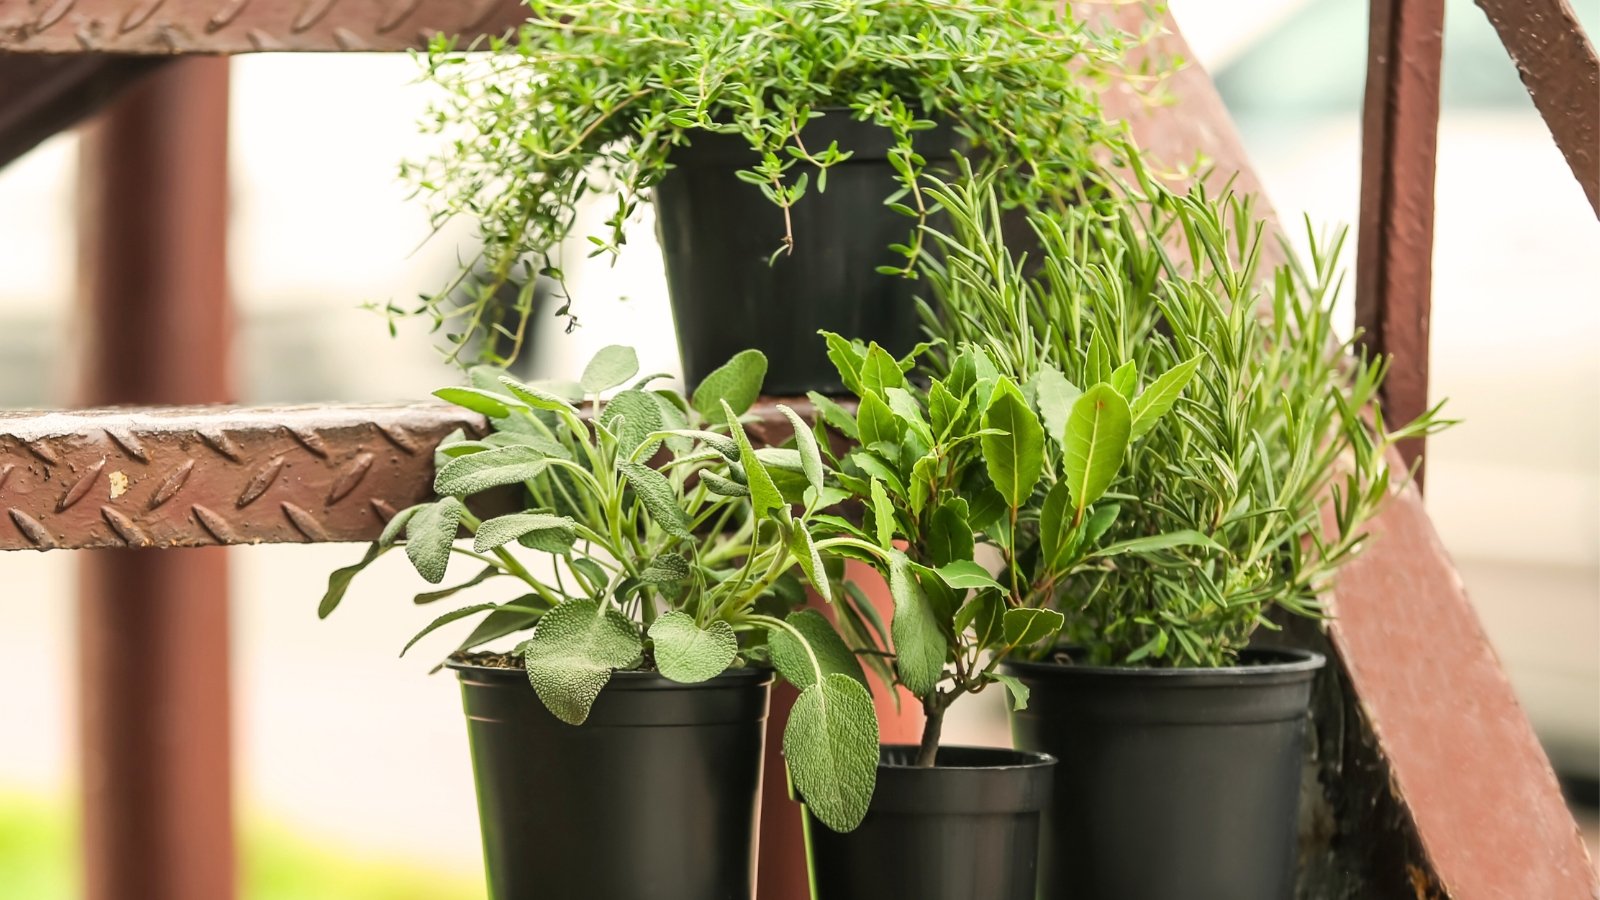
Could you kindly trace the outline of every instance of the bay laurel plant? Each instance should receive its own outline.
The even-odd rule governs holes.
[[[948,369],[924,388],[906,377],[916,355],[898,361],[876,344],[866,346],[826,333],[830,357],[857,402],[853,413],[823,396],[813,395],[823,429],[833,428],[851,441],[842,456],[831,458],[835,482],[865,509],[861,524],[831,516],[819,516],[820,527],[835,531],[816,545],[870,562],[888,581],[894,609],[888,633],[839,601],[842,629],[886,682],[906,687],[922,704],[926,721],[915,764],[935,766],[945,711],[960,697],[1003,682],[1019,708],[1027,703],[1027,687],[997,669],[1002,657],[1053,644],[1064,618],[1041,604],[1048,596],[994,579],[976,559],[975,533],[982,533],[1008,555],[1041,475],[1046,427],[1019,383],[998,369],[987,350],[967,342],[946,357]]]
[[[481,249],[446,286],[411,305],[388,304],[389,317],[421,315],[447,336],[447,352],[457,359],[471,345],[515,357],[531,312],[537,274],[561,280],[560,246],[570,238],[585,238],[592,255],[619,253],[636,212],[671,165],[673,151],[704,134],[735,135],[751,148],[751,163],[737,175],[784,212],[785,232],[774,236],[774,257],[830,236],[794,234],[787,212],[811,193],[827,190],[829,170],[848,161],[856,148],[806,142],[806,123],[824,114],[873,122],[887,130],[899,186],[885,201],[910,218],[902,265],[887,269],[913,275],[929,208],[918,179],[931,163],[914,149],[914,134],[945,123],[959,131],[1008,203],[1060,209],[1101,195],[1097,172],[1109,127],[1099,113],[1097,90],[1138,37],[1084,26],[1055,4],[1030,0],[639,0],[528,0],[528,22],[470,55],[448,38],[434,41],[426,56],[426,78],[444,90],[423,127],[442,135],[445,147],[432,158],[402,166],[402,175],[430,205],[435,228],[458,215],[476,223]],[[609,205],[610,215],[597,233],[579,234],[578,206],[593,195]],[[508,284],[518,288],[514,303],[498,301]],[[570,301],[557,311],[572,322]]]
[[[1111,207],[1033,216],[1042,249],[1040,275],[1030,279],[1000,236],[1000,200],[982,177],[927,188],[949,216],[949,233],[929,233],[944,249],[943,260],[927,259],[934,301],[926,310],[927,328],[947,346],[980,345],[1002,375],[1015,381],[1044,423],[1043,475],[1015,518],[973,523],[1006,552],[999,580],[1022,606],[1057,609],[1064,615],[1062,637],[1076,661],[1098,664],[1217,667],[1232,664],[1274,608],[1316,617],[1334,571],[1361,550],[1369,520],[1409,473],[1391,471],[1390,450],[1397,441],[1447,427],[1438,407],[1392,430],[1384,420],[1379,393],[1388,364],[1334,334],[1340,236],[1312,240],[1308,265],[1283,248],[1289,261],[1265,272],[1266,227],[1245,195],[1169,190],[1150,178],[1131,150],[1132,177]],[[963,366],[964,355],[933,354],[929,370],[946,377]],[[1055,649],[1048,641],[1035,646],[1035,656]]]
[[[577,383],[522,383],[493,368],[473,368],[470,386],[443,388],[437,396],[487,417],[492,430],[480,440],[456,433],[437,448],[436,499],[398,512],[359,563],[333,573],[319,611],[325,617],[339,604],[355,574],[398,545],[425,581],[441,584],[454,557],[476,566],[462,582],[416,596],[417,604],[436,603],[495,579],[512,578],[523,592],[516,600],[467,604],[440,616],[409,641],[402,653],[438,627],[473,617],[478,623],[457,648],[458,655],[504,637],[531,632],[514,650],[541,702],[560,720],[580,726],[615,671],[650,670],[681,684],[706,681],[733,667],[773,665],[801,690],[783,741],[792,775],[825,823],[839,831],[853,828],[864,814],[875,781],[877,722],[865,680],[839,635],[817,614],[785,615],[803,601],[806,582],[826,599],[833,593],[825,562],[810,533],[817,511],[839,492],[824,485],[825,471],[814,433],[793,411],[780,406],[795,431],[794,447],[756,449],[739,421],[759,395],[767,361],[758,351],[745,351],[707,377],[689,399],[640,377],[635,351],[615,345],[599,351]],[[481,519],[468,505],[496,492],[521,498],[516,511]],[[470,548],[457,543],[461,528],[472,536]],[[600,394],[627,384],[602,404]]]

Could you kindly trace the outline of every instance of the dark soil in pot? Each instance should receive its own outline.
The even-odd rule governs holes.
[[[754,897],[755,849],[765,728],[772,675],[767,669],[736,669],[701,684],[681,685],[652,672],[617,672],[595,702],[587,723],[577,727],[561,722],[544,708],[521,669],[452,662],[461,682],[472,753],[490,896],[494,900],[748,900]]]
[[[775,396],[795,396],[812,389],[834,394],[843,391],[817,332],[820,328],[879,343],[897,354],[908,351],[922,333],[913,299],[921,282],[877,273],[879,265],[904,265],[904,258],[887,248],[908,241],[915,223],[883,204],[899,187],[887,156],[893,140],[888,129],[851,119],[849,110],[835,109],[807,123],[801,134],[806,146],[817,153],[834,142],[854,156],[829,170],[826,191],[818,192],[814,172],[807,192],[791,209],[794,250],[768,263],[785,235],[785,214],[754,185],[739,180],[735,173],[757,159],[739,135],[695,134],[691,145],[673,150],[672,168],[655,189],[654,203],[685,378],[691,387],[739,351],[753,346],[765,352],[770,363],[764,391]],[[931,162],[954,155],[960,139],[950,127],[917,132],[914,147]]]
[[[1003,668],[1030,687],[1029,708],[1011,715],[1016,746],[1051,753],[1060,760],[1046,825],[1042,900],[1288,900],[1293,893],[1299,795],[1312,680],[1325,661],[1319,654],[1292,650],[1247,651],[1239,666],[1221,669],[1148,669],[1012,662]]]
[[[806,815],[806,835],[812,875],[813,900],[1035,900],[1042,812],[1049,799],[1055,760],[1048,755],[993,748],[941,747],[934,768],[912,766],[918,748],[912,746],[886,746],[882,748],[875,791],[866,818],[856,830],[840,835]]]

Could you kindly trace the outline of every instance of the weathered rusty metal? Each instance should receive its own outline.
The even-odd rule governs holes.
[[[1435,178],[1445,0],[1371,0],[1367,75],[1362,127],[1362,171],[1356,283],[1356,319],[1365,347],[1376,356],[1389,355],[1395,360],[1383,389],[1386,415],[1393,424],[1408,422],[1428,410],[1429,345]],[[1421,438],[1404,442],[1400,449],[1408,465],[1424,452]]]
[[[1567,0],[1476,0],[1499,34],[1533,100],[1595,212],[1600,216],[1600,64],[1593,45]]]
[[[1393,896],[1482,900],[1505,898],[1593,898],[1600,895],[1595,872],[1551,769],[1418,494],[1410,488],[1387,505],[1368,550],[1341,574],[1329,602],[1333,616],[1328,633],[1349,689],[1343,701],[1362,721],[1361,733],[1347,733],[1344,740],[1368,743],[1367,765],[1382,764],[1384,778],[1339,771],[1346,792],[1374,788],[1371,793],[1345,796],[1347,815],[1371,815],[1388,806],[1410,818],[1420,855],[1403,859],[1404,842],[1371,849],[1405,868],[1383,872],[1389,881],[1402,881],[1398,892],[1381,896],[1363,887],[1346,894],[1315,893],[1316,898]],[[1369,836],[1345,834],[1343,839],[1370,840]]]
[[[0,51],[27,53],[217,54],[296,51],[393,51],[423,47],[437,34],[473,36],[503,34],[527,18],[520,0],[15,0],[0,5]]]
[[[55,57],[8,55],[0,52],[0,168],[18,158],[52,135],[78,123],[165,61],[154,57],[84,56]]]
[[[225,900],[233,895],[236,873],[232,826],[228,571],[225,551],[212,549],[181,554],[99,553],[79,558],[78,634],[85,895],[91,900],[156,897],[174,900]],[[86,135],[81,152],[80,285],[86,341],[80,397],[87,403],[198,402],[227,399],[229,330],[226,268],[228,71],[225,59],[192,59],[167,64],[125,94]],[[40,546],[58,541],[50,523],[90,515],[127,547],[158,542],[139,515],[117,502],[128,495],[134,468],[154,465],[158,446],[133,430],[113,429],[103,437],[129,464],[117,467],[111,453],[91,460],[35,435],[28,466],[12,466],[7,491],[28,492],[41,468],[56,497],[29,510],[9,505],[8,515],[25,539]]]
[[[432,447],[454,429],[482,430],[482,418],[443,404],[377,406],[333,406],[256,409],[221,407],[87,410],[80,412],[0,412],[0,510],[0,549],[147,547],[198,547],[245,543],[361,541],[375,538],[394,511],[430,498],[433,473]]]

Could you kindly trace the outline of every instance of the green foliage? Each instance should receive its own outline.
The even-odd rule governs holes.
[[[993,521],[1002,535],[1014,532],[1037,490],[1045,457],[1045,426],[1013,379],[1000,375],[986,351],[969,344],[954,351],[950,371],[923,389],[903,374],[916,360],[896,360],[876,345],[862,346],[828,333],[829,354],[844,381],[858,394],[856,416],[837,406],[818,406],[822,421],[845,433],[855,430],[861,441],[841,456],[832,457],[827,440],[820,443],[840,488],[868,514],[864,529],[843,519],[821,518],[818,526],[832,533],[815,543],[819,548],[864,559],[886,577],[895,606],[887,643],[863,625],[844,628],[857,650],[873,661],[885,650],[892,652],[892,679],[916,695],[928,714],[919,763],[932,765],[945,709],[961,696],[1000,681],[997,669],[1001,654],[1053,643],[1061,619],[1056,612],[1025,606],[1033,598],[996,579],[976,561],[974,534]],[[842,623],[851,619],[851,606],[836,602]]]
[[[893,274],[912,275],[925,243],[919,228],[933,208],[921,191],[920,175],[947,162],[918,153],[914,136],[942,124],[952,125],[986,171],[995,172],[1007,203],[1060,210],[1105,196],[1098,172],[1110,128],[1098,113],[1098,90],[1138,38],[1111,31],[1092,32],[1050,3],[1031,0],[741,0],[588,0],[582,3],[529,0],[528,21],[511,38],[488,41],[482,54],[463,54],[451,39],[436,39],[426,57],[428,78],[444,90],[424,124],[444,145],[430,160],[402,165],[401,174],[430,205],[436,229],[457,215],[475,221],[482,246],[450,283],[412,305],[387,304],[388,317],[424,316],[441,335],[452,360],[476,345],[495,363],[515,357],[524,337],[538,275],[562,281],[560,248],[577,233],[577,207],[596,194],[613,210],[600,233],[582,234],[592,255],[619,253],[629,225],[670,166],[674,150],[709,134],[735,136],[752,151],[735,189],[758,191],[786,214],[813,192],[826,191],[829,172],[860,148],[804,140],[807,123],[826,114],[872,122],[886,130],[900,185],[884,202],[908,217],[903,266],[888,267]],[[774,254],[806,251],[806,242],[823,238],[786,229],[772,235]],[[695,407],[709,419],[717,406],[696,400]],[[556,313],[573,321],[570,300]],[[516,299],[501,300],[510,285]]]
[[[948,233],[927,232],[947,252],[924,262],[936,302],[925,309],[928,330],[942,343],[929,360],[931,374],[953,380],[972,367],[949,348],[981,347],[1000,377],[1027,385],[1053,440],[1045,444],[1042,486],[1011,521],[974,525],[1005,559],[999,581],[1013,587],[1008,602],[1024,608],[1060,611],[1062,636],[1094,664],[1229,665],[1274,607],[1313,616],[1334,571],[1361,548],[1365,524],[1405,474],[1390,471],[1389,450],[1398,439],[1444,428],[1436,409],[1398,429],[1386,430],[1377,394],[1388,362],[1366,358],[1355,344],[1336,339],[1332,323],[1339,241],[1314,241],[1309,267],[1296,260],[1262,274],[1264,224],[1252,214],[1248,197],[1171,192],[1146,177],[1136,150],[1127,149],[1135,184],[1117,186],[1115,204],[1031,216],[1043,253],[1031,278],[1002,240],[1000,200],[984,176],[926,188],[950,218]]]
[[[438,395],[489,416],[492,433],[477,441],[458,433],[438,448],[437,500],[399,513],[359,563],[333,573],[319,611],[324,616],[340,603],[355,575],[402,539],[416,571],[433,584],[444,580],[452,556],[467,555],[481,567],[468,581],[417,596],[417,603],[434,603],[508,576],[528,590],[511,603],[477,602],[443,613],[406,644],[406,650],[444,625],[475,618],[479,620],[458,651],[533,630],[515,649],[543,705],[563,721],[580,725],[615,670],[653,666],[665,678],[686,683],[705,681],[735,666],[772,662],[801,689],[809,714],[786,738],[793,772],[823,800],[816,813],[832,828],[849,828],[864,815],[876,767],[876,724],[861,665],[825,618],[811,611],[779,618],[803,598],[802,577],[825,599],[835,598],[827,556],[810,533],[820,508],[840,496],[814,433],[792,410],[782,410],[796,432],[793,448],[754,447],[738,418],[759,394],[767,363],[760,353],[747,350],[707,378],[691,402],[671,391],[625,389],[602,406],[599,394],[627,383],[639,370],[632,350],[608,346],[586,366],[575,398],[564,383],[525,384],[483,367],[470,373],[476,387],[441,390]],[[468,508],[480,492],[519,491],[523,509],[482,521]],[[858,607],[844,603],[853,635],[864,630]],[[803,484],[797,504],[779,486],[789,478]],[[470,551],[456,541],[462,528],[473,536]],[[854,691],[827,683],[836,674],[852,684]]]
[[[680,683],[694,683],[707,680],[726,671],[738,654],[738,642],[732,627],[727,621],[718,620],[703,628],[689,615],[679,610],[672,610],[659,617],[648,632],[654,646],[656,667],[664,676]]]
[[[871,696],[861,683],[844,674],[830,673],[803,690],[790,711],[790,722],[784,737],[784,751],[794,785],[813,814],[835,831],[847,831],[856,827],[864,816],[875,785],[879,754],[877,722]]]

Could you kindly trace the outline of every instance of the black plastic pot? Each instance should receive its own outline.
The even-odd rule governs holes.
[[[993,748],[941,747],[935,768],[914,767],[915,746],[884,746],[875,789],[866,818],[856,830],[844,834],[833,832],[806,813],[806,839],[810,861],[814,900],[1036,900],[1042,812],[1049,799],[1055,760],[1048,755]]]
[[[770,363],[764,392],[785,397],[811,390],[838,394],[843,388],[816,331],[825,329],[879,343],[899,354],[910,349],[921,333],[913,298],[920,282],[876,273],[880,265],[903,265],[905,259],[887,248],[908,241],[915,222],[883,205],[899,188],[887,154],[894,141],[887,129],[850,119],[850,110],[836,109],[808,122],[801,135],[806,147],[818,153],[834,142],[854,156],[829,170],[825,192],[818,192],[814,173],[807,194],[791,208],[794,251],[768,262],[785,237],[785,215],[755,185],[738,180],[736,173],[758,160],[741,136],[696,132],[692,144],[672,151],[672,168],[656,187],[654,203],[685,378],[692,387],[740,350],[752,347],[765,351]],[[960,139],[947,126],[917,133],[913,145],[929,161],[952,156]]]
[[[750,900],[754,897],[756,830],[771,672],[742,668],[697,685],[678,684],[653,673],[617,672],[599,696],[585,725],[571,727],[546,711],[521,670],[453,664],[458,671],[468,723],[490,897],[499,900]]]
[[[1246,651],[1240,666],[1222,669],[1143,669],[1012,662],[1003,667],[1031,689],[1027,710],[1011,713],[1016,746],[1051,753],[1061,760],[1045,828],[1043,900],[1287,900],[1293,893],[1299,793],[1312,680],[1325,661],[1319,654],[1290,650]]]

